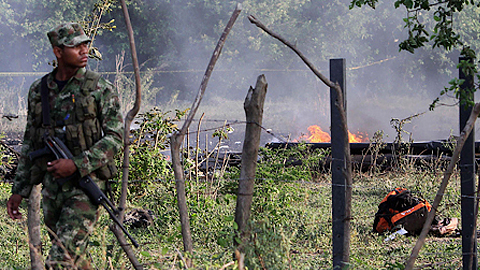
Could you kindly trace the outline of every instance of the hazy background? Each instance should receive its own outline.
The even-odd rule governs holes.
[[[315,1],[302,0],[241,1],[243,9],[229,36],[209,83],[206,94],[196,118],[205,113],[203,125],[206,130],[222,125],[224,120],[244,121],[243,102],[249,87],[254,86],[259,75],[264,73],[269,84],[263,126],[277,136],[263,134],[263,142],[287,138],[294,139],[308,133],[307,126],[318,125],[328,131],[330,124],[330,108],[329,91],[291,50],[250,23],[246,17],[251,14],[255,16],[269,28],[297,45],[298,49],[328,77],[330,58],[345,58],[347,65],[347,109],[349,129],[353,132],[360,131],[371,135],[379,129],[385,132],[387,141],[393,141],[396,135],[390,124],[392,118],[403,119],[419,113],[424,113],[404,126],[415,141],[447,139],[450,134],[458,134],[458,106],[443,106],[429,113],[429,104],[458,72],[455,66],[459,55],[457,51],[447,52],[427,46],[413,54],[398,51],[398,44],[407,36],[402,19],[407,12],[394,9],[392,1],[380,1],[375,11],[367,8],[349,10],[349,0]],[[236,1],[200,1],[136,0],[129,2],[129,10],[135,32],[135,40],[143,72],[145,96],[142,111],[157,106],[166,110],[183,109],[191,106],[214,48],[237,3]],[[32,1],[5,0],[0,2],[0,36],[2,53],[0,57],[1,95],[0,114],[17,114],[24,118],[26,111],[25,101],[29,84],[53,68],[47,64],[54,58],[45,33],[60,22],[87,20],[95,4],[105,1]],[[100,32],[93,43],[103,55],[103,61],[90,60],[89,67],[101,72],[114,72],[122,62],[124,72],[132,71],[128,42],[122,14],[117,4],[112,4],[109,12],[103,15],[102,23],[115,19],[116,30]],[[478,9],[472,8],[457,18],[459,32],[467,37],[466,43],[477,49],[477,28],[469,22],[477,19]],[[128,73],[120,90],[125,102],[132,102]],[[231,135],[234,142],[242,139],[242,127],[239,123]],[[5,128],[7,119],[1,118],[0,128]],[[123,62],[117,61],[123,50],[125,57]],[[115,75],[108,73],[109,81],[116,81]],[[429,20],[429,14],[423,14],[425,22]],[[455,100],[444,100],[451,105]]]

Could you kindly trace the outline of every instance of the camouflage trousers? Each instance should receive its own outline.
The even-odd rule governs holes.
[[[92,233],[99,214],[98,206],[91,203],[88,196],[81,190],[68,182],[63,186],[58,188],[58,192],[52,192],[52,187],[43,190],[43,207],[45,223],[49,230],[49,234],[52,244],[46,263],[46,269],[92,269],[90,261],[87,257],[86,252],[89,237]]]

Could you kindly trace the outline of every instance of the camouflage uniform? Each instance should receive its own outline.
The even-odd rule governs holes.
[[[117,92],[111,83],[101,77],[92,88],[87,91],[82,86],[91,78],[85,72],[92,73],[81,67],[60,91],[54,79],[57,68],[47,75],[47,86],[49,90],[50,114],[50,134],[59,138],[64,141],[74,156],[73,160],[77,168],[76,178],[90,175],[101,188],[105,188],[106,179],[110,178],[116,169],[112,165],[114,155],[121,149],[123,141],[123,124]],[[90,263],[84,259],[88,238],[91,233],[98,218],[98,206],[92,204],[85,194],[77,185],[75,180],[68,181],[63,185],[58,184],[52,174],[46,171],[46,158],[38,159],[32,162],[28,157],[29,153],[44,147],[41,139],[46,130],[42,125],[41,88],[40,78],[31,85],[28,96],[28,114],[23,146],[17,172],[12,189],[12,193],[28,198],[34,184],[42,183],[43,207],[45,223],[51,231],[52,246],[46,265],[53,268],[84,269],[90,269]],[[56,46],[61,45],[71,46],[90,40],[84,35],[77,35],[79,29],[68,25],[73,31],[68,32],[69,28],[64,25],[49,32],[49,37],[52,44]],[[60,32],[66,28],[67,32]]]

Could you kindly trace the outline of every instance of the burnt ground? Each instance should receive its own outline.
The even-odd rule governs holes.
[[[23,132],[15,132],[9,131],[11,132],[2,132],[4,136],[1,140],[4,143],[14,148],[18,148],[21,143],[23,139]]]
[[[19,152],[23,136],[23,133],[19,132],[4,132],[0,142],[0,150],[2,154],[1,158],[2,157],[0,165],[0,180],[6,182],[10,182],[14,177],[16,172],[17,162],[17,156]]]

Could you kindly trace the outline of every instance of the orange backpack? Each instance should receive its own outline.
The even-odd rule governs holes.
[[[431,210],[431,205],[426,200],[418,198],[412,195],[411,192],[404,188],[396,188],[389,192],[383,200],[379,203],[377,214],[376,212],[373,228],[375,232],[382,233],[392,230],[396,226],[401,225],[410,235],[415,235],[420,233],[426,220],[428,212]]]

